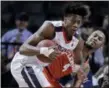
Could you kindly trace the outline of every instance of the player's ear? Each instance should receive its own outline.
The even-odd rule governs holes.
[[[101,45],[101,47],[104,47],[105,45],[105,38]]]

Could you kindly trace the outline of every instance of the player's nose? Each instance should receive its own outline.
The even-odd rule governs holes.
[[[76,21],[73,26],[73,27],[77,28],[78,27],[78,23]]]

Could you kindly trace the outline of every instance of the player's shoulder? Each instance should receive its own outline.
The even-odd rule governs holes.
[[[53,24],[55,31],[56,32],[62,32],[63,26],[62,27],[63,21],[59,20],[60,21],[51,21],[52,25]]]
[[[62,31],[62,27],[63,21],[60,20],[56,21],[52,21],[48,20],[44,22],[50,25],[51,25],[55,32],[61,32]]]
[[[45,23],[49,23],[53,25],[54,27],[58,27],[62,26],[62,23],[64,23],[60,20],[57,21],[53,20],[55,21],[46,20]]]
[[[63,22],[60,20],[58,21],[51,21],[52,24],[56,27],[61,27]]]

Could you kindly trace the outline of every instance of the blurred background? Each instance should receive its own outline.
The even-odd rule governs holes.
[[[1,20],[2,26],[1,24],[2,30],[2,35],[8,30],[15,27],[15,16],[21,12],[27,12],[30,17],[29,22],[29,30],[33,32],[35,32],[38,28],[44,21],[45,20],[57,20],[62,19],[62,15],[63,9],[65,4],[70,3],[72,2],[68,2],[64,1],[65,2],[60,1],[56,2],[57,1],[44,1],[46,2],[40,1],[42,2],[36,1],[2,1],[1,4]],[[96,20],[98,20],[98,23],[100,23],[99,19],[100,21],[102,18],[102,16],[104,16],[108,14],[109,14],[109,2],[105,1],[104,2],[102,1],[94,1],[84,2],[86,1],[82,2],[87,4],[91,7],[92,11],[93,9],[92,16],[94,19],[95,15],[97,15],[101,16],[101,18]],[[102,21],[101,22],[102,24]]]
[[[2,70],[2,87],[8,87],[12,86],[17,87],[17,85],[15,81],[12,77],[10,71],[10,63],[14,55],[18,50],[19,49],[18,47],[31,35],[38,30],[38,29],[42,24],[45,20],[62,20],[63,10],[65,5],[72,2],[73,3],[72,1],[66,2],[68,1],[1,1],[1,34],[2,40],[1,45],[2,43],[2,50],[1,48],[2,54],[2,64],[1,62]],[[84,3],[88,5],[89,5],[91,12],[89,17],[89,23],[85,24],[80,28],[81,29],[81,35],[84,40],[86,40],[85,38],[91,33],[93,32],[93,28],[91,31],[92,25],[96,27],[101,27],[109,33],[109,2],[107,1],[85,1],[81,3]],[[102,62],[97,62],[98,60],[93,61],[91,62],[92,64],[96,62],[97,64],[97,68],[95,69],[93,69],[94,67],[92,66],[93,72],[94,75],[98,70],[99,68],[103,66],[105,61],[104,58],[108,58],[109,54],[108,49],[109,49],[109,45],[108,44],[103,47],[103,50],[98,50],[98,52],[101,52],[96,54],[96,53],[91,56],[94,57],[102,55],[100,56]],[[21,41],[19,40],[19,36],[21,36],[21,34],[17,34],[16,30],[15,32],[17,25],[18,27],[20,23],[18,21],[19,19],[21,23],[23,21],[24,28],[28,30],[24,32],[23,40]],[[15,39],[11,39],[11,37],[15,36],[16,35]],[[22,13],[22,12],[27,14],[19,14]],[[24,18],[24,19],[22,18],[23,16]],[[88,24],[90,23],[91,21],[91,24]],[[13,32],[11,31],[14,30]],[[11,55],[10,53],[11,51]]]

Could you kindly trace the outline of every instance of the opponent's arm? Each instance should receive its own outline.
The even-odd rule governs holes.
[[[77,79],[73,87],[76,88],[81,88],[81,84],[82,84],[85,78],[85,74],[84,74],[83,70],[80,69],[77,73]]]
[[[82,40],[83,39],[79,40],[79,42],[77,46],[74,51],[74,59],[75,63],[80,65],[81,63],[81,53],[84,45],[84,41]]]

